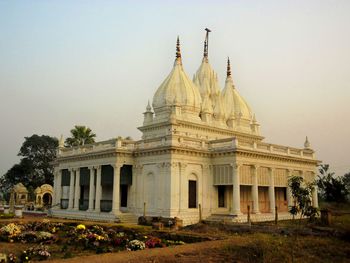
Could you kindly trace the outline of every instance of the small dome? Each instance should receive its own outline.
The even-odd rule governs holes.
[[[233,116],[237,118],[239,116],[244,119],[249,120],[251,120],[253,115],[251,109],[245,100],[241,97],[233,84],[233,80],[232,80],[230,68],[230,63],[228,59],[228,64],[227,77],[224,90],[222,91],[224,101],[225,109],[226,114],[229,115],[226,117],[231,117]]]
[[[154,96],[152,105],[155,111],[160,108],[168,106],[176,105],[181,106],[187,106],[192,108],[199,112],[201,105],[201,97],[198,89],[196,85],[192,82],[183,69],[179,44],[178,40],[177,47],[177,54],[173,69],[157,90]]]
[[[27,188],[21,183],[19,183],[14,186],[14,191],[18,193],[28,193]]]

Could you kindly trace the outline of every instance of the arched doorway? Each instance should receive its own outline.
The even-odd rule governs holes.
[[[52,195],[49,193],[45,193],[43,196],[43,205],[46,206],[51,206],[52,204]]]

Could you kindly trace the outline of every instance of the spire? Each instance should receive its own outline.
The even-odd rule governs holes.
[[[228,56],[227,63],[227,77],[230,77],[231,75],[231,73],[230,60]]]
[[[253,116],[252,121],[253,124],[257,124],[256,116],[254,112]]]
[[[181,56],[180,43],[179,36],[177,37],[176,52],[176,63],[178,64],[182,64]]]
[[[148,99],[148,103],[146,107],[146,112],[151,112],[152,108],[151,108],[149,100]]]
[[[208,60],[208,52],[209,36],[209,32],[211,32],[211,30],[207,28],[205,28],[206,34],[205,40],[204,43],[204,52],[203,56],[206,61]]]

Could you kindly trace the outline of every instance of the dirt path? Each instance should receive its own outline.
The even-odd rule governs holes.
[[[85,262],[97,262],[101,263],[120,262],[150,262],[155,263],[166,262],[170,263],[171,262],[228,262],[225,254],[221,254],[219,249],[233,242],[233,240],[219,240],[215,241],[208,241],[199,243],[189,244],[173,247],[150,249],[135,252],[125,251],[117,253],[112,253],[97,255],[87,256],[76,258],[60,260],[54,260],[46,261],[51,263],[58,262],[76,263]]]

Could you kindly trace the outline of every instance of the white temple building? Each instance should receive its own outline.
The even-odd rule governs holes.
[[[301,175],[308,181],[314,181],[318,162],[307,138],[303,148],[297,148],[264,142],[264,137],[260,135],[259,125],[251,108],[235,87],[231,74],[230,63],[228,59],[225,87],[221,89],[217,75],[211,67],[208,57],[207,32],[203,59],[192,81],[188,76],[183,67],[181,56],[179,38],[176,47],[176,58],[170,73],[155,92],[152,104],[147,105],[142,126],[138,128],[142,133],[142,138],[136,141],[118,138],[77,147],[65,148],[61,139],[55,166],[54,191],[54,204],[61,204],[52,210],[55,217],[132,222],[145,211],[147,216],[177,217],[183,220],[185,225],[198,222],[200,216],[205,219],[223,218],[234,221],[244,220],[249,205],[254,220],[271,220],[276,206],[281,218],[288,215],[287,211],[292,202],[291,194],[287,186],[288,176]],[[313,206],[318,206],[317,191],[313,192]]]

